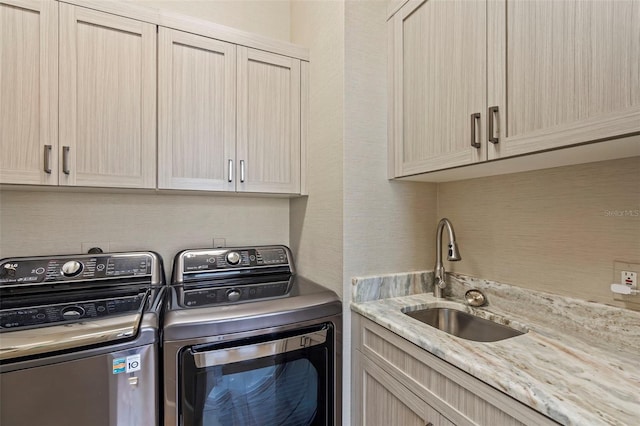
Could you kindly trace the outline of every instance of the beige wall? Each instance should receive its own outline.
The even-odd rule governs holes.
[[[166,270],[170,271],[171,262],[177,251],[185,248],[212,247],[212,237],[226,238],[227,245],[260,244],[287,244],[289,239],[288,199],[231,197],[204,195],[166,195],[131,193],[122,194],[104,193],[8,191],[4,190],[0,192],[0,257],[80,253],[83,242],[109,242],[111,251],[152,250],[159,252],[165,261]]]
[[[291,199],[291,245],[297,260],[298,269],[301,274],[333,290],[338,294],[342,294],[343,232],[343,152],[344,108],[344,3],[336,1],[293,1],[291,5],[291,42],[310,48],[310,111],[307,155],[308,160],[307,177],[307,186],[309,198]]]
[[[146,6],[196,17],[234,28],[290,42],[290,1],[286,0],[123,0]]]
[[[640,263],[640,157],[624,159],[441,184],[438,185],[438,216],[447,216],[454,225],[463,260],[449,265],[452,270],[483,278],[534,289],[625,307],[624,303],[615,301],[609,287],[613,279],[613,262],[617,260]],[[640,309],[639,304],[628,304],[629,308]]]

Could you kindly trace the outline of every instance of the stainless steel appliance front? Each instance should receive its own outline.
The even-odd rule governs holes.
[[[4,426],[57,426],[80,425],[103,426],[151,426],[159,424],[160,416],[158,367],[160,314],[165,290],[161,259],[152,252],[120,253],[3,259],[0,263],[0,390],[3,399],[0,408],[0,423]]]
[[[342,309],[340,300],[334,293],[293,273],[283,279],[289,264],[293,268],[290,250],[282,246],[256,248],[227,249],[219,252],[187,251],[180,254],[174,263],[174,281],[170,288],[170,298],[163,326],[164,390],[165,426],[268,425],[341,425],[341,355]],[[195,289],[209,296],[196,299],[195,308],[186,303],[188,292]],[[186,271],[187,266],[196,272],[192,275],[176,273],[176,268]],[[208,265],[216,264],[221,276],[203,263],[208,260]],[[255,287],[263,289],[261,298],[258,292],[251,292]],[[241,294],[234,302],[230,296]]]

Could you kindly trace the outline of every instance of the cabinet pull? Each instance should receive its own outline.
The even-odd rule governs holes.
[[[52,171],[50,167],[50,158],[52,149],[52,145],[44,145],[44,172],[50,175]]]
[[[233,180],[233,160],[229,159],[228,162],[228,182],[232,182]]]
[[[64,174],[68,175],[70,174],[69,165],[69,155],[70,147],[68,146],[63,146],[63,162],[62,166]]]
[[[499,118],[499,110],[498,106],[488,107],[488,141],[494,144],[499,143],[499,137],[495,136],[494,124]],[[497,126],[495,126],[499,132],[499,121]]]
[[[240,160],[240,182],[243,183],[244,183],[245,179],[245,164],[244,160]]]
[[[474,113],[472,114],[471,115],[471,146],[475,148],[480,148],[481,144],[476,140],[476,128],[480,121],[481,115],[480,113]]]
[[[425,425],[428,426],[433,426],[433,423],[431,422],[429,422]]]

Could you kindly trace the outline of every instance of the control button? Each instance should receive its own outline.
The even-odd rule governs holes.
[[[96,308],[98,312],[103,312],[107,309],[105,307],[100,305],[101,306],[99,306]]]
[[[215,264],[216,262],[216,261],[215,257],[211,257],[207,259],[206,262],[210,264]]]
[[[17,264],[6,263],[0,270],[0,276],[5,277],[5,276],[12,277],[10,278],[15,277],[17,266]]]
[[[99,271],[103,271],[105,269],[105,265],[103,264],[98,264],[96,267],[97,270]]]
[[[241,258],[240,254],[237,252],[229,252],[226,256],[226,260],[229,264],[233,265],[237,265],[240,262]]]
[[[83,308],[79,306],[69,306],[62,309],[62,317],[66,320],[72,320],[80,318],[84,315],[85,312]]]
[[[36,319],[43,320],[41,319],[45,319],[46,316],[44,315],[46,314],[40,313],[36,315]]]
[[[239,290],[233,289],[231,289],[226,292],[228,301],[233,302],[234,302],[239,300],[241,296],[241,292]]]
[[[61,269],[62,274],[67,277],[72,277],[76,276],[82,272],[83,268],[83,264],[77,261],[69,261],[64,264],[63,265]]]
[[[36,275],[37,274],[40,275],[44,273],[45,272],[45,268],[41,267],[40,267],[35,270]]]

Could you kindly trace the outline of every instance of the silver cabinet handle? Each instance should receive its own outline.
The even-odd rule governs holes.
[[[63,146],[63,163],[62,167],[63,169],[63,173],[68,175],[70,174],[69,165],[69,155],[70,147],[68,146]]]
[[[243,183],[244,183],[245,179],[245,164],[244,160],[240,160],[240,182]]]
[[[52,145],[44,145],[44,172],[50,175],[52,171],[50,167],[50,156],[51,158]]]
[[[475,113],[471,114],[471,146],[475,148],[480,148],[481,144],[477,141],[476,134],[476,128],[480,121],[481,115],[480,113]]]
[[[488,141],[494,144],[499,143],[499,137],[495,136],[494,124],[499,118],[499,110],[498,106],[488,107]],[[499,124],[497,128],[499,131]]]
[[[325,343],[327,339],[327,329],[321,329],[321,330],[301,335],[249,345],[220,349],[204,352],[198,352],[192,351],[196,367],[201,368],[222,365],[276,355],[319,345]]]
[[[233,160],[229,159],[228,162],[228,182],[232,182],[233,180]]]

